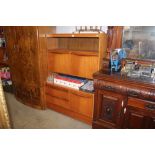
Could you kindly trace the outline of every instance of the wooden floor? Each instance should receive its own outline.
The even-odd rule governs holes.
[[[15,95],[13,95],[9,93],[5,93],[6,99],[11,119],[13,124],[13,128],[18,129],[91,129],[91,126],[77,120],[71,118],[62,114],[48,109],[43,111],[41,110],[34,109],[25,105],[24,105],[16,100],[14,96]]]

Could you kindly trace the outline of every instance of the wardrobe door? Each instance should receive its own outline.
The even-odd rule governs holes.
[[[18,26],[16,27],[8,27],[6,28],[7,36],[7,49],[9,52],[10,67],[11,71],[13,84],[14,88],[14,92],[17,99],[18,99],[23,103],[31,106],[37,108],[43,108],[43,106],[41,98],[40,77],[39,78],[38,53],[39,49],[38,48],[37,27]]]

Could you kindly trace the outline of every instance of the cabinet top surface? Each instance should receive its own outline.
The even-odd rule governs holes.
[[[136,78],[126,77],[120,76],[122,75],[118,72],[112,72],[109,70],[101,70],[93,74],[94,79],[96,79],[111,81],[115,83],[119,82],[126,83],[128,85],[132,84],[147,86],[153,88],[155,88],[155,81],[151,80],[153,79],[143,78]]]
[[[57,37],[84,37],[88,38],[86,37],[95,38],[103,37],[107,34],[103,33],[65,33],[61,34],[47,34],[46,37],[49,38],[54,37],[52,38]]]

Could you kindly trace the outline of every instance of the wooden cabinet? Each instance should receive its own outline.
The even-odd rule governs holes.
[[[116,74],[102,70],[94,74],[95,100],[94,105],[93,124],[93,128],[116,128],[139,129],[146,129],[155,128],[155,89],[154,84],[148,82],[146,83],[142,83],[142,82],[126,78],[121,77],[118,73]]]
[[[94,105],[93,101],[93,97],[94,95],[90,93],[84,92],[78,91],[80,90],[75,90],[70,88],[64,87],[58,85],[50,84],[47,83],[46,86],[46,101],[47,107],[62,113],[85,122],[89,124],[93,123],[92,122],[93,112],[93,105]]]
[[[106,47],[107,45],[106,34],[102,33],[104,34],[57,34],[47,35],[48,41],[47,39],[48,53],[48,69],[54,72],[67,74],[86,78],[92,79],[92,74],[97,71],[101,68],[102,59],[106,56]]]
[[[29,105],[36,108],[40,108],[44,109],[45,107],[44,96],[44,85],[46,80],[46,76],[47,70],[45,69],[47,65],[46,64],[46,59],[45,61],[46,53],[46,41],[45,34],[53,31],[54,30],[50,27],[46,27],[28,26],[8,26],[10,27],[5,27],[4,29],[6,36],[6,49],[8,53],[9,60],[9,64],[11,71],[12,79],[14,87],[15,96],[22,102],[25,104]]]
[[[155,104],[154,102],[150,102],[143,100],[141,100],[133,98],[129,98],[128,101],[128,103],[126,109],[124,125],[124,128],[135,129],[144,129],[155,128]]]
[[[93,123],[93,128],[120,128],[122,127],[123,117],[123,109],[126,103],[126,98],[123,96],[119,94],[107,91],[101,90],[96,90],[96,96],[95,101]]]
[[[106,34],[51,34],[47,35],[48,61],[48,72],[61,73],[63,74],[92,79],[93,73],[100,69],[102,60],[106,55],[106,49],[107,45]],[[49,84],[47,84],[46,89],[46,97],[47,107],[70,116],[74,118],[78,119],[90,124],[92,123],[94,99],[94,95],[91,93],[84,92],[65,87],[59,86],[52,84],[49,89]]]

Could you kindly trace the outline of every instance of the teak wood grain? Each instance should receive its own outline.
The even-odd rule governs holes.
[[[90,93],[84,92],[70,88],[64,87],[57,85],[47,83],[46,86],[46,97],[47,107],[55,110],[56,108],[56,111],[61,112],[77,119],[79,119],[89,124],[93,123],[92,122],[93,106],[93,97],[94,95]]]

